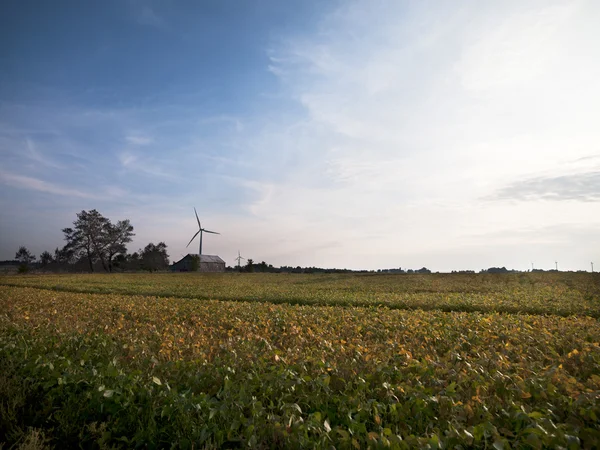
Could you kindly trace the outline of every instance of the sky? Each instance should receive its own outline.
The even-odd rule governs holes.
[[[396,267],[444,271],[498,267],[525,270],[532,268],[588,271],[594,261],[600,269],[600,10],[600,1],[375,1],[251,0],[245,1],[107,0],[102,2],[7,0],[0,2],[0,240],[0,259],[12,259],[20,244],[37,254],[64,245],[61,229],[71,225],[79,211],[95,209],[113,221],[130,218],[136,233],[129,252],[163,240],[173,261],[198,250],[197,241],[185,247],[197,229],[194,206],[204,227],[222,234],[204,236],[203,253],[219,255],[231,266],[237,254],[274,265],[375,269]]]

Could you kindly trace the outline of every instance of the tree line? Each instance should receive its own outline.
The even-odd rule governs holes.
[[[76,214],[76,218],[71,227],[62,229],[66,243],[62,248],[56,248],[53,254],[48,251],[44,251],[36,264],[36,257],[24,246],[20,246],[14,257],[19,262],[19,272],[27,272],[33,265],[48,270],[82,270],[85,265],[90,272],[101,270],[108,272],[130,270],[146,270],[151,271],[166,270],[169,265],[167,246],[163,241],[157,244],[151,243],[131,254],[127,253],[127,245],[135,234],[129,219],[119,220],[115,223],[101,214],[96,209],[89,211],[84,210]]]

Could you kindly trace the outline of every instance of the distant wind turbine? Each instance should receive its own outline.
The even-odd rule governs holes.
[[[237,263],[238,267],[242,267],[241,266],[240,262],[242,259],[245,260],[245,258],[241,257],[240,252],[238,249],[238,257],[233,259],[237,260]]]
[[[594,264],[595,263],[591,262],[591,268],[592,274],[594,271]]]
[[[202,227],[195,208],[194,209],[195,214],[199,228],[199,229],[189,242],[186,247],[187,248],[199,233],[200,234],[199,249],[199,257],[201,257],[202,253],[202,242],[203,238],[202,233],[205,232],[213,234],[220,234],[220,233],[212,231],[207,230],[203,228]]]
[[[558,270],[558,265],[557,261],[555,261],[555,266],[557,272]]]

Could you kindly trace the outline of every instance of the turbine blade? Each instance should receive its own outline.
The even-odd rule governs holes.
[[[197,232],[196,233],[189,242],[186,247],[187,248],[195,238],[200,232],[200,230]]]
[[[221,234],[217,232],[216,232],[203,229],[202,231],[207,233],[216,234]]]
[[[200,230],[201,228],[201,224],[197,214],[197,212],[194,206],[194,209],[197,220]]]

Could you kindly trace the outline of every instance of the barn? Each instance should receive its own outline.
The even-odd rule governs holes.
[[[198,270],[200,272],[225,272],[225,261],[216,255],[201,255]],[[199,256],[195,254],[188,254],[180,260],[170,265],[171,271],[180,272],[185,272],[194,271],[195,261],[193,260]]]

